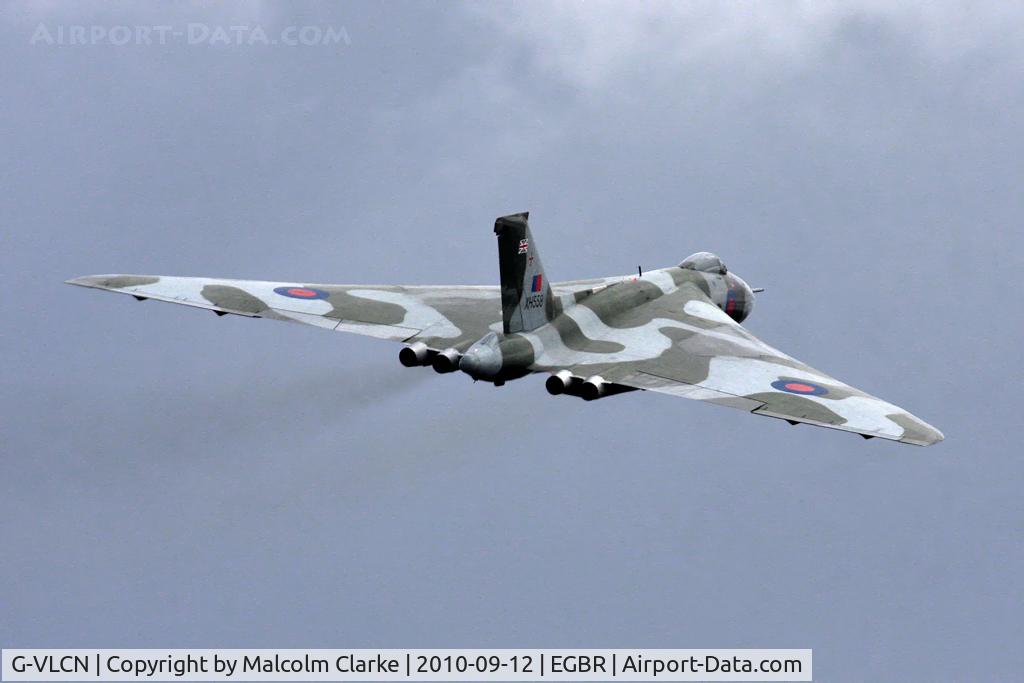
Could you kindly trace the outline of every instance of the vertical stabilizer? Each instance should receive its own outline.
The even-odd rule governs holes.
[[[553,317],[555,304],[547,278],[543,268],[537,247],[528,224],[528,212],[499,217],[496,221],[494,231],[498,238],[498,245],[504,332],[510,333],[531,331],[549,322]]]

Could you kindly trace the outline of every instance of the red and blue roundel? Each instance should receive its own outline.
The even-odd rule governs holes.
[[[323,300],[329,298],[329,293],[323,290],[314,288],[295,286],[276,287],[273,291],[278,294],[289,298],[309,300]]]
[[[819,396],[828,394],[828,389],[815,383],[804,380],[798,380],[782,378],[771,383],[772,388],[785,392],[800,395],[808,395]]]

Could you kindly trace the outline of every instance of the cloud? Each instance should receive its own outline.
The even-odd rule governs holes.
[[[941,63],[969,57],[975,51],[1001,45],[1019,51],[1012,26],[1019,26],[1024,9],[1010,3],[987,3],[986,12],[973,5],[925,2],[893,3],[873,0],[853,3],[819,2],[772,3],[668,2],[636,3],[589,2],[538,4],[493,3],[473,5],[482,20],[523,47],[535,72],[587,91],[603,90],[625,80],[645,80],[671,75],[724,72],[752,83],[772,71],[797,72],[827,56],[837,43],[852,39],[859,30],[894,30],[914,48],[921,59]]]

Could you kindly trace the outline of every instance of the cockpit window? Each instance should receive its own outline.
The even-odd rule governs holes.
[[[690,256],[679,265],[680,268],[689,269],[701,272],[719,274],[723,274],[727,273],[727,269],[723,261],[715,254],[708,252],[699,252]]]

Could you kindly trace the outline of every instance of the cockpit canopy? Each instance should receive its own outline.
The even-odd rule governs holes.
[[[729,273],[726,266],[720,257],[710,252],[698,252],[690,256],[679,264],[679,268],[695,271],[712,277],[705,277],[701,287],[710,300],[737,323],[742,323],[752,311],[754,303],[754,294],[750,287],[739,277],[733,273]]]
[[[683,262],[679,264],[679,268],[689,269],[701,272],[724,275],[728,272],[726,266],[720,257],[710,252],[698,252],[686,258]]]

